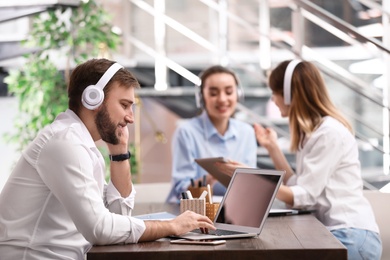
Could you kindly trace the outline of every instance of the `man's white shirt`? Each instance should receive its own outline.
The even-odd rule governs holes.
[[[84,255],[92,245],[101,245],[123,243],[136,243],[145,230],[144,221],[130,217],[134,206],[135,190],[126,198],[122,198],[114,185],[110,182],[106,185],[105,176],[105,164],[102,156],[87,129],[80,119],[70,109],[59,115],[52,124],[44,128],[23,153],[4,187],[0,196],[0,253],[1,259],[84,259]]]

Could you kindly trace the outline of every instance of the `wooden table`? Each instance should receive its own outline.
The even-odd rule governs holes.
[[[236,259],[268,259],[266,260],[297,259],[301,260],[308,259],[314,259],[316,260],[327,259],[335,260],[340,259],[347,259],[347,250],[313,215],[296,215],[290,216],[269,217],[266,222],[261,234],[258,238],[238,239],[233,239],[227,240],[226,244],[214,246],[194,245],[178,245],[170,244],[169,239],[162,239],[152,242],[125,245],[103,246],[94,246],[87,254],[87,260],[118,259],[173,259],[177,260],[194,259],[200,260],[207,259],[221,259],[225,260]],[[147,204],[145,205],[136,205],[135,214],[144,214],[153,212],[166,211],[177,214],[178,209],[177,205]]]

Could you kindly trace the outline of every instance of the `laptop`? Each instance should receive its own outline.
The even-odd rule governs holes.
[[[211,157],[207,158],[198,158],[194,161],[215,178],[222,184],[227,188],[229,184],[232,177],[219,170],[219,168],[215,166],[215,162],[224,162],[227,160],[223,157]],[[296,209],[286,208],[285,204],[278,203],[276,199],[269,212],[269,216],[284,216],[302,214],[309,214],[313,212],[311,211]]]
[[[217,239],[234,238],[254,237],[259,235],[267,218],[272,205],[283,179],[285,171],[247,168],[237,168],[234,173],[226,192],[221,202],[214,220],[214,224],[219,234],[212,234],[216,231],[209,230],[209,234],[203,234],[198,230],[194,230],[178,237],[191,240]]]

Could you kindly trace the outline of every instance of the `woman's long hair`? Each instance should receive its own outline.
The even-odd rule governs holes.
[[[291,136],[291,151],[297,151],[302,145],[305,138],[310,136],[320,125],[324,116],[330,116],[341,122],[353,134],[353,130],[349,122],[344,118],[331,101],[323,79],[319,71],[314,64],[307,61],[302,61],[294,69],[291,81],[291,102],[288,116],[289,120]],[[273,93],[281,95],[284,97],[283,88],[284,75],[290,60],[280,63],[272,72],[269,79],[269,85]]]

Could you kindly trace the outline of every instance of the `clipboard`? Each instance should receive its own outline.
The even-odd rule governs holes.
[[[229,185],[231,178],[232,177],[220,171],[215,165],[216,162],[226,162],[226,159],[222,157],[211,157],[209,158],[201,158],[195,159],[195,162],[199,165],[210,174],[226,187]]]

